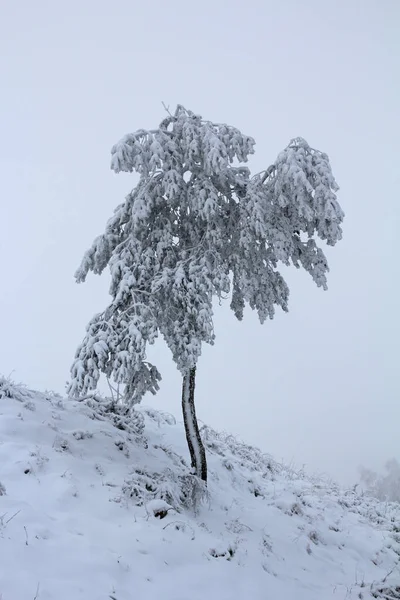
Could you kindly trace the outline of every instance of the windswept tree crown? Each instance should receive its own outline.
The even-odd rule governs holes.
[[[184,374],[195,365],[201,352],[202,342],[214,343],[212,298],[231,297],[231,307],[238,319],[242,319],[245,303],[257,311],[261,322],[274,317],[275,305],[287,311],[289,289],[278,269],[279,262],[307,270],[317,285],[326,288],[327,260],[316,242],[318,238],[333,246],[342,236],[341,225],[344,215],[336,199],[337,186],[326,154],[312,149],[303,138],[294,138],[266,171],[252,176],[244,164],[254,151],[254,139],[227,125],[210,122],[178,105],[175,113],[164,119],[157,130],[141,130],[123,137],[112,149],[111,167],[115,171],[136,172],[141,176],[137,186],[116,209],[105,230],[86,253],[76,274],[77,282],[84,281],[89,271],[99,274],[109,265],[111,273],[111,303],[104,312],[95,316],[88,325],[86,336],[77,351],[72,370],[70,394],[78,395],[96,387],[101,371],[116,382],[125,384],[126,398],[133,403],[138,402],[146,391],[157,392],[160,377],[157,368],[146,361],[146,348],[161,333],[172,353],[178,369]]]

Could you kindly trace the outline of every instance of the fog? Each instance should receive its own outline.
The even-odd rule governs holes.
[[[177,102],[210,120],[227,122],[257,139],[256,152],[250,166],[255,171],[267,168],[292,137],[303,136],[312,146],[328,153],[340,188],[339,200],[346,214],[343,241],[327,251],[330,267],[327,293],[316,288],[308,274],[292,269],[284,270],[291,290],[289,314],[277,313],[275,319],[261,326],[249,309],[239,324],[226,303],[215,311],[216,345],[205,347],[198,366],[197,411],[200,419],[216,428],[227,430],[279,458],[352,484],[361,463],[378,470],[389,457],[399,457],[400,388],[398,376],[400,327],[399,312],[399,269],[394,242],[400,226],[399,194],[400,6],[397,0],[261,1],[146,2],[93,0],[61,2],[3,0],[0,10],[1,135],[0,162],[1,209],[0,263],[0,372],[35,388],[63,392],[74,353],[89,319],[108,303],[109,275],[91,276],[79,287],[72,276],[84,252],[137,180],[130,174],[113,175],[109,167],[111,146],[123,135],[138,128],[155,128],[165,115],[162,101],[174,109]],[[180,416],[180,379],[169,353],[160,341],[150,354],[164,376],[159,394],[145,401]]]

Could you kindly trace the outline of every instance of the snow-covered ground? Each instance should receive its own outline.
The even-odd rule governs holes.
[[[110,405],[91,399],[81,403],[63,399],[53,394],[29,391],[0,379],[0,599],[5,600],[300,600],[400,598],[400,534],[400,504],[386,504],[342,490],[330,482],[297,473],[235,439],[204,427],[202,433],[208,449],[209,491],[196,512],[192,508],[193,496],[202,496],[187,465],[187,452],[182,424],[169,415],[141,406],[132,420],[120,410],[110,411]]]

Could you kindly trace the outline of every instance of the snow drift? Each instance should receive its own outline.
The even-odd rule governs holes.
[[[188,464],[184,428],[170,415],[142,406],[132,413],[108,400],[91,397],[82,402],[68,401],[53,393],[39,393],[0,379],[0,600],[152,600],[160,598],[164,600],[300,600],[400,598],[400,504],[385,503],[344,490],[322,478],[313,478],[275,462],[271,457],[226,435],[203,426],[202,436],[208,452],[209,478],[208,490],[194,477]]]

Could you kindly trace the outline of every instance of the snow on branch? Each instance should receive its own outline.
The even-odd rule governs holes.
[[[138,402],[146,391],[157,392],[160,376],[156,368],[146,361],[146,349],[160,333],[171,350],[176,365],[183,374],[196,365],[203,343],[214,344],[213,300],[231,296],[231,308],[240,320],[246,304],[257,311],[261,322],[274,317],[276,307],[288,311],[289,288],[278,267],[282,264],[303,268],[320,288],[327,288],[328,262],[319,244],[320,240],[332,246],[341,239],[344,214],[335,196],[338,189],[327,155],[310,147],[303,138],[294,138],[268,169],[253,176],[244,164],[254,152],[255,139],[228,125],[210,122],[179,105],[153,130],[142,129],[124,136],[112,149],[111,168],[115,171],[137,172],[140,178],[136,187],[116,209],[102,235],[98,236],[84,256],[76,275],[77,282],[84,281],[89,271],[99,274],[108,266],[111,272],[110,305],[102,314],[94,317],[90,323],[73,365],[70,392],[76,395],[95,388],[101,372],[116,382],[125,384],[130,401]]]

